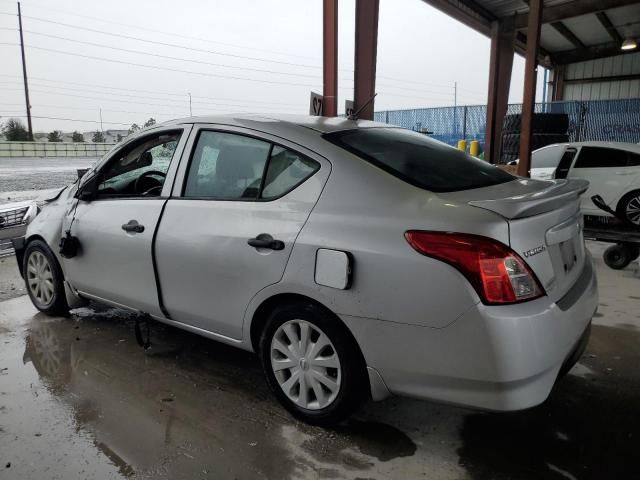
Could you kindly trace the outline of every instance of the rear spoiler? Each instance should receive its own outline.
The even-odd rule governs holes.
[[[589,183],[588,181],[580,179],[549,181],[549,186],[535,191],[515,196],[489,200],[472,200],[467,204],[477,207],[492,211],[508,219],[513,219],[533,216],[557,209],[576,199],[588,189]]]

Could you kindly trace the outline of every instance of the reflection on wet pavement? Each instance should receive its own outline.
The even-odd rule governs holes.
[[[132,316],[114,309],[82,310],[69,319],[51,319],[36,313],[26,296],[0,303],[0,478],[69,479],[151,478],[280,479],[296,478],[565,479],[640,478],[636,456],[640,449],[640,334],[633,312],[614,325],[595,324],[587,352],[577,367],[557,385],[548,402],[529,411],[506,414],[479,413],[459,408],[400,398],[366,405],[356,418],[338,428],[325,430],[296,422],[272,399],[255,356],[157,323],[152,326],[152,348],[145,352],[135,344]]]

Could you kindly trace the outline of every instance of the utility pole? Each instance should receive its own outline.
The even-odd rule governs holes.
[[[103,134],[103,127],[102,112],[101,105],[99,109],[100,115],[100,130]]]
[[[193,116],[192,111],[192,100],[191,93],[188,93],[189,99],[189,104],[190,116]]]
[[[33,133],[31,116],[29,95],[26,66],[24,46],[22,25],[21,16],[21,7],[20,2],[17,2],[18,8],[19,29],[20,37],[21,54],[22,60],[23,74],[25,95],[26,109],[28,125],[28,131],[29,141],[33,141]]]
[[[457,107],[457,81],[454,81],[454,107]]]

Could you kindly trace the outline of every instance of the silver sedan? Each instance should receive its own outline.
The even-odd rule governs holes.
[[[598,302],[595,275],[584,245],[579,204],[588,182],[577,180],[540,181],[518,178],[423,135],[373,122],[317,117],[222,116],[182,119],[140,132],[119,145],[78,181],[46,204],[14,246],[34,307],[48,314],[63,314],[89,299],[133,310],[163,322],[258,354],[275,395],[293,415],[311,423],[328,424],[343,420],[368,398],[379,400],[394,394],[500,411],[524,409],[544,402],[556,380],[574,364],[584,348]]]

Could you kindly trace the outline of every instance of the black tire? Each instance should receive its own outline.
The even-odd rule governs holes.
[[[349,331],[330,311],[316,304],[301,301],[277,307],[269,314],[259,340],[259,353],[266,378],[270,387],[278,400],[293,416],[309,424],[324,426],[329,426],[343,421],[356,411],[361,404],[370,396],[370,391],[364,359],[355,340]],[[313,409],[302,408],[289,398],[280,386],[272,367],[271,354],[272,340],[282,325],[293,320],[302,320],[311,324],[322,331],[332,343],[340,363],[340,385],[333,401],[323,408]],[[307,391],[312,395],[312,389],[308,386]]]
[[[626,245],[620,244],[610,246],[606,249],[603,255],[603,258],[606,265],[613,269],[620,270],[626,268],[633,260],[633,252],[631,248]]]
[[[567,133],[569,126],[569,115],[562,113],[536,113],[533,117],[533,130],[535,133],[554,134],[563,134]],[[511,115],[506,115],[503,124],[503,133],[520,133],[521,129],[521,114],[513,114]]]
[[[631,252],[631,256],[632,260],[633,261],[639,258],[640,256],[640,247],[634,246],[628,246]]]
[[[636,215],[637,214],[630,215],[627,210],[631,203],[631,207],[640,207],[640,190],[635,190],[624,195],[618,204],[616,211],[617,215],[636,225],[640,226],[640,212]]]
[[[24,253],[22,269],[27,291],[30,298],[35,307],[42,312],[48,315],[53,316],[67,315],[69,312],[69,307],[66,300],[64,285],[64,276],[60,266],[54,254],[45,242],[40,240],[32,240],[27,246]],[[28,267],[30,258],[38,254],[42,254],[48,263],[52,277],[53,291],[49,301],[44,302],[37,298],[35,293],[30,285]]]

